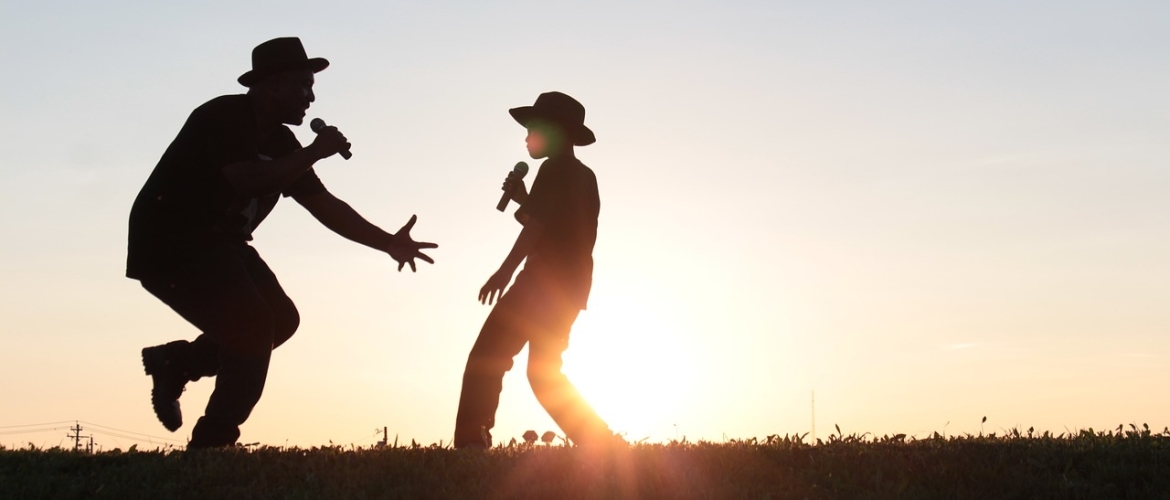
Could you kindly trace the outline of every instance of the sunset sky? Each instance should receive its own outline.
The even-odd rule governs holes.
[[[309,56],[329,58],[308,114],[338,126],[353,143],[353,159],[328,158],[315,167],[328,189],[390,232],[417,213],[416,239],[440,244],[416,274],[398,273],[391,258],[330,233],[292,200],[283,200],[256,233],[255,244],[301,311],[300,331],[274,355],[265,393],[240,440],[275,445],[374,444],[383,425],[402,442],[450,441],[464,362],[489,308],[476,302],[478,289],[503,260],[521,227],[494,209],[503,176],[525,156],[524,131],[506,112],[554,89],[583,102],[598,142],[577,152],[598,176],[602,202],[592,299],[573,330],[565,370],[611,426],[632,441],[719,440],[811,431],[811,394],[816,396],[816,433],[971,433],[1030,427],[1057,432],[1131,424],[1170,427],[1170,66],[1170,4],[1164,1],[810,2],[763,1],[419,2],[85,2],[5,2],[0,14],[0,322],[0,446],[65,446],[66,427],[78,419],[103,449],[185,443],[215,381],[193,382],[182,398],[187,425],[169,434],[151,412],[139,349],[198,333],[124,274],[127,219],[132,200],[191,110],[215,96],[237,93],[254,45],[278,36],[301,36]],[[532,395],[521,368],[507,374],[496,441],[556,428]],[[293,130],[306,145],[313,134],[301,126]]]

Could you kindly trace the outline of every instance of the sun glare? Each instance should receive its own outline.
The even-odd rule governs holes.
[[[683,410],[682,399],[692,381],[688,367],[692,366],[686,343],[681,340],[692,336],[668,316],[638,301],[629,300],[591,301],[589,310],[582,313],[573,330],[569,348],[565,355],[565,372],[587,400],[614,431],[625,435],[627,440],[636,441],[647,438],[654,442],[674,438],[674,426]]]

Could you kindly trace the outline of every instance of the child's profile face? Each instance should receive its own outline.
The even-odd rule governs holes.
[[[544,158],[547,154],[547,140],[542,132],[535,128],[529,128],[526,140],[526,144],[527,150],[531,158],[536,159]]]
[[[534,121],[527,126],[528,133],[526,139],[526,144],[528,152],[531,158],[536,159],[545,158],[555,151],[560,148],[563,141],[563,135],[560,131],[559,127],[546,123]]]

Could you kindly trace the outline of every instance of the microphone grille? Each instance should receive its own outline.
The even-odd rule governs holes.
[[[310,128],[313,132],[317,132],[326,126],[325,122],[320,118],[313,118],[310,123]]]
[[[513,171],[518,177],[522,178],[528,173],[529,167],[526,162],[521,161],[517,163],[514,167]]]

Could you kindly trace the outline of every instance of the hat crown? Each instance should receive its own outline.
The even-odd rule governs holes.
[[[254,70],[263,70],[268,68],[281,67],[300,62],[306,61],[308,58],[300,39],[296,37],[284,37],[270,40],[263,43],[254,48],[252,52],[252,64]]]
[[[564,93],[554,91],[540,94],[533,105],[534,110],[543,115],[565,124],[579,125],[584,123],[585,109],[581,103]]]

